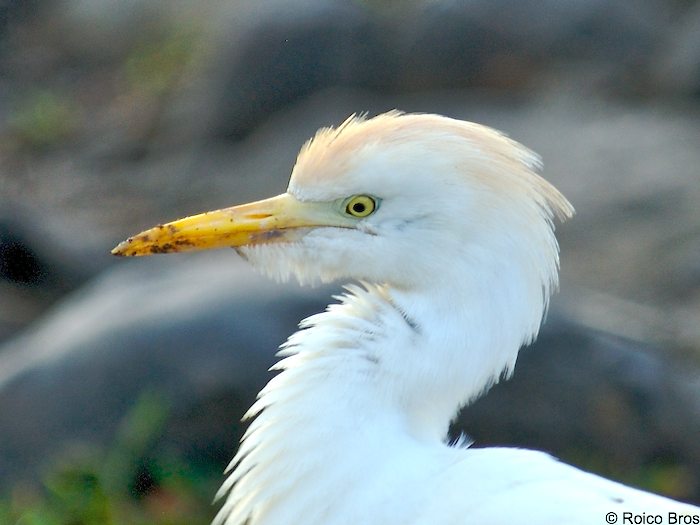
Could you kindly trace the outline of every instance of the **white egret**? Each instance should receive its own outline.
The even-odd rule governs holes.
[[[270,199],[198,215],[153,228],[121,243],[113,252],[121,256],[232,246],[255,267],[281,280],[293,274],[302,282],[348,279],[359,282],[325,312],[306,319],[280,350],[279,374],[270,381],[246,415],[252,421],[229,468],[230,473],[219,494],[225,501],[214,523],[223,525],[460,524],[519,524],[672,523],[673,516],[688,516],[675,523],[699,523],[697,508],[621,485],[561,463],[542,452],[505,448],[469,449],[464,443],[444,444],[449,422],[463,406],[512,373],[520,347],[535,338],[558,277],[558,248],[552,220],[570,218],[574,209],[559,191],[537,174],[541,166],[539,156],[490,128],[435,115],[392,112],[369,119],[353,116],[335,129],[322,129],[301,149],[286,193]],[[663,521],[638,521],[658,514]]]

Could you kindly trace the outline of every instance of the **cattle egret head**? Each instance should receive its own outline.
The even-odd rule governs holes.
[[[528,283],[527,298],[534,302],[522,305],[533,311],[533,326],[538,324],[551,289],[557,280],[558,250],[552,227],[553,217],[568,218],[574,210],[562,194],[537,174],[541,166],[539,156],[491,128],[435,115],[390,112],[368,120],[353,115],[337,128],[321,129],[300,151],[286,193],[268,200],[207,213],[154,228],[120,244],[113,252],[119,255],[139,255],[227,246],[235,247],[252,265],[279,280],[293,274],[301,283],[347,279],[386,284],[399,289],[428,289],[477,279],[507,267],[509,271],[501,275],[506,286],[509,278]]]

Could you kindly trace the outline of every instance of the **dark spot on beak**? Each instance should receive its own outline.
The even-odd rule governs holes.
[[[191,241],[187,239],[177,239],[172,242],[177,246],[194,246],[195,244]]]
[[[173,245],[169,243],[166,243],[162,245],[153,245],[149,247],[149,252],[150,250],[151,254],[156,254],[169,253],[173,251]]]

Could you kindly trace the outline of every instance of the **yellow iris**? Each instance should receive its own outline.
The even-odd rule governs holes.
[[[359,195],[351,197],[347,202],[345,209],[346,213],[357,218],[363,218],[368,216],[374,212],[376,208],[376,201],[371,197],[367,195]]]

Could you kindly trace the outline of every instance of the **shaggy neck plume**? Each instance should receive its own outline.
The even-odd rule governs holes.
[[[463,280],[458,290],[453,284],[455,276],[443,275],[444,288],[427,295],[424,290],[401,290],[387,286],[348,286],[349,293],[325,312],[308,318],[281,349],[280,355],[285,358],[274,367],[281,371],[262,391],[258,400],[245,417],[255,417],[231,466],[232,472],[219,493],[228,497],[215,523],[260,525],[285,522],[330,523],[330,512],[342,514],[346,484],[353,483],[352,473],[376,469],[406,446],[441,447],[450,421],[462,405],[478,396],[505,372],[512,371],[520,344],[534,336],[529,326],[538,326],[544,307],[541,282],[523,281],[519,271],[509,276],[506,267],[496,273],[499,287],[491,279]],[[541,308],[534,314],[531,299],[534,292],[540,298]],[[346,489],[358,492],[354,484]]]

